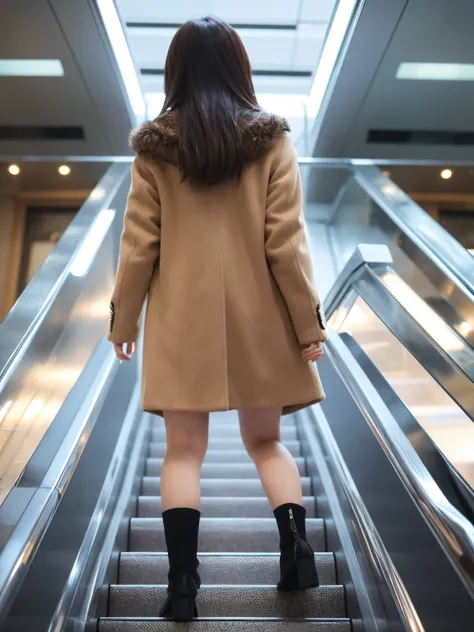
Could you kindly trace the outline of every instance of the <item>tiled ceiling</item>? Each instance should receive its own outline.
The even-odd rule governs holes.
[[[176,0],[172,2],[159,2],[155,0],[119,0],[127,26],[129,40],[136,63],[141,72],[141,82],[146,95],[163,92],[163,70],[169,44],[179,25],[189,19],[209,14],[221,17],[236,27],[244,42],[249,54],[254,74],[254,82],[257,93],[292,94],[308,94],[311,88],[312,76],[316,67],[334,6],[336,0],[238,0]]]

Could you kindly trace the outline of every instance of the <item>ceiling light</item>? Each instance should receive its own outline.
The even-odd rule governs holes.
[[[474,64],[450,63],[420,63],[404,62],[399,65],[396,75],[396,79],[409,80],[426,80],[449,81],[474,81]]]
[[[337,5],[336,11],[330,24],[319,62],[317,67],[308,101],[308,117],[313,120],[317,117],[325,96],[339,55],[353,14],[358,4],[357,0],[340,0]]]
[[[20,168],[19,166],[15,164],[11,164],[8,168],[8,172],[12,175],[15,176],[20,174]]]
[[[64,76],[64,70],[61,61],[57,59],[0,59],[0,76],[21,77],[60,77]]]
[[[69,166],[67,165],[61,165],[58,169],[59,174],[63,176],[66,176],[70,174],[71,170]]]
[[[450,169],[443,169],[440,174],[441,178],[447,180],[451,178],[453,174],[453,171]]]
[[[111,45],[119,68],[132,109],[136,117],[137,122],[141,122],[145,117],[146,113],[146,107],[141,88],[128,44],[122,23],[113,0],[98,0],[97,4]]]

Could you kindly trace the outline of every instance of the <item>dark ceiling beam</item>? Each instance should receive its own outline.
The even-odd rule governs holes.
[[[261,76],[284,77],[298,77],[309,78],[313,75],[311,71],[287,70],[253,70],[252,72],[253,76]],[[158,68],[142,68],[140,71],[142,75],[147,75],[164,76],[164,69]]]
[[[236,29],[270,30],[287,30],[294,31],[298,28],[296,24],[255,24],[233,23],[231,26]],[[183,23],[147,22],[127,22],[127,27],[134,28],[153,28],[157,29],[174,28],[178,29]]]

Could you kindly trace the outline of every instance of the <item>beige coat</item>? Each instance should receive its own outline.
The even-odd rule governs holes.
[[[263,113],[241,118],[240,125],[248,163],[239,181],[230,181],[208,188],[194,186],[183,179],[176,165],[177,126],[169,113],[139,128],[131,137],[132,146],[138,154],[132,168],[132,182],[124,224],[116,286],[112,297],[109,340],[120,343],[137,340],[140,313],[147,297],[143,358],[142,409],[159,414],[164,410],[213,411],[282,406],[284,414],[292,412],[321,400],[324,396],[315,363],[305,363],[301,356],[301,345],[326,339],[321,303],[314,283],[302,212],[302,193],[296,152],[288,135],[286,121],[275,116]]]

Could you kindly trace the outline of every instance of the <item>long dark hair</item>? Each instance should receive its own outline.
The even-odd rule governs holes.
[[[240,175],[244,164],[244,158],[241,135],[238,124],[238,119],[243,110],[259,110],[252,79],[250,62],[242,41],[236,31],[227,23],[214,17],[206,17],[196,20],[188,21],[179,28],[170,45],[165,66],[165,101],[162,114],[169,109],[176,114],[179,127],[179,164],[184,179],[188,178],[194,182],[206,185],[213,185]]]

